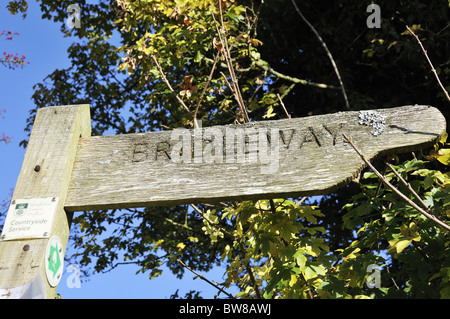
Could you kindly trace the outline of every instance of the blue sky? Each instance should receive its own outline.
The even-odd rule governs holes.
[[[70,66],[67,56],[67,49],[74,40],[70,38],[64,38],[60,30],[60,25],[48,20],[42,20],[38,4],[34,1],[30,0],[27,18],[23,19],[20,14],[15,16],[11,15],[5,7],[6,0],[0,3],[0,31],[9,30],[20,33],[10,41],[0,39],[0,56],[3,56],[3,52],[25,54],[26,60],[30,62],[23,69],[19,68],[12,70],[0,65],[0,109],[5,108],[4,119],[0,117],[0,137],[2,131],[13,138],[8,145],[0,141],[0,203],[9,196],[10,189],[14,187],[20,171],[25,151],[19,144],[27,135],[24,131],[29,112],[34,106],[32,99],[33,85],[40,82],[49,74],[58,68],[62,69]],[[58,288],[57,292],[67,299],[86,298],[167,298],[179,288],[179,297],[192,290],[199,290],[204,298],[211,298],[218,292],[207,283],[199,279],[194,280],[194,275],[187,271],[182,281],[178,279],[167,270],[158,278],[149,281],[147,274],[135,274],[138,268],[131,265],[123,265],[105,274],[95,274],[82,280],[80,288],[69,288],[67,282],[72,274],[65,271]],[[219,268],[207,274],[203,273],[208,279],[221,282],[224,269]],[[67,254],[71,252],[69,246]]]

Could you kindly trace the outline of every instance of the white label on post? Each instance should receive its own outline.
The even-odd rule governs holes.
[[[3,240],[21,239],[30,238],[49,238],[58,202],[58,198],[54,197],[49,197],[47,198],[17,199],[12,201],[6,217],[2,233],[0,237]]]

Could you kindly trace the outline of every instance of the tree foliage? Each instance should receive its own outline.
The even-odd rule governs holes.
[[[9,68],[10,69],[14,69],[18,67],[22,67],[28,62],[25,62],[26,57],[23,53],[21,57],[18,53],[12,54],[14,53],[9,53],[6,51],[3,52],[3,56],[4,57],[0,58],[0,63],[4,66]],[[4,40],[12,40],[14,36],[16,36],[21,35],[17,32],[15,32],[4,30],[0,33],[0,37],[4,35]]]
[[[2,142],[9,143],[11,139],[12,138],[8,136],[5,134],[6,133],[2,131],[0,138],[0,142]],[[6,112],[6,110],[4,107],[1,111],[0,109],[0,117],[4,119],[5,118],[2,114]]]
[[[204,126],[245,122],[241,102],[251,120],[278,119],[286,116],[280,105],[280,97],[292,117],[347,111],[333,67],[317,39],[298,16],[290,1],[225,0],[221,1],[152,0],[142,1],[114,0],[88,4],[81,0],[81,28],[68,29],[66,23],[68,1],[42,1],[41,7],[43,17],[60,23],[62,32],[75,40],[68,50],[71,67],[53,72],[35,86],[34,100],[37,108],[30,112],[28,131],[38,107],[84,103],[91,104],[94,136],[109,132],[119,134],[194,126],[194,117],[202,120]],[[359,179],[337,192],[318,198],[302,199],[294,198],[112,211],[85,212],[74,218],[81,231],[72,238],[78,250],[78,262],[84,266],[93,265],[96,272],[106,271],[124,263],[135,263],[152,278],[161,274],[162,264],[181,277],[186,269],[177,260],[196,270],[208,270],[219,264],[226,265],[224,287],[237,286],[239,298],[450,298],[449,232],[425,218],[379,182],[371,171],[365,171]],[[450,30],[448,26],[449,2],[444,0],[425,3],[418,1],[378,1],[382,18],[381,29],[371,29],[366,26],[368,0],[343,2],[332,1],[303,1],[297,5],[326,43],[333,55],[348,93],[350,109],[356,110],[414,104],[428,104],[439,108],[448,117],[448,104],[414,38],[406,32],[406,25],[412,26],[423,42],[443,83],[450,83]],[[444,140],[436,149],[413,154],[401,154],[393,166],[441,220],[449,221],[449,177]],[[371,264],[382,268],[380,288],[370,288]],[[385,177],[406,194],[407,189],[390,169],[386,169]],[[379,160],[375,165],[383,171],[385,164]],[[234,90],[232,84],[238,84],[240,92]]]

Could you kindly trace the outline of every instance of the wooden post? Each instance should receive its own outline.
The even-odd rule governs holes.
[[[21,170],[17,182],[0,241],[0,298],[54,298],[56,294],[56,288],[63,265],[63,260],[57,260],[62,255],[63,257],[68,239],[71,216],[67,215],[64,209],[79,141],[80,138],[90,136],[91,129],[89,105],[49,107],[38,110]],[[56,235],[63,247],[58,247],[58,241],[51,245],[47,245]],[[45,267],[50,268],[50,273],[56,278],[47,278]]]

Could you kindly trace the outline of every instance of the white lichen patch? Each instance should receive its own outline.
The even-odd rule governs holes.
[[[362,125],[371,126],[375,129],[371,132],[373,136],[377,136],[384,132],[386,127],[385,124],[386,116],[377,111],[373,111],[369,110],[370,111],[360,111],[359,114],[359,124]]]

